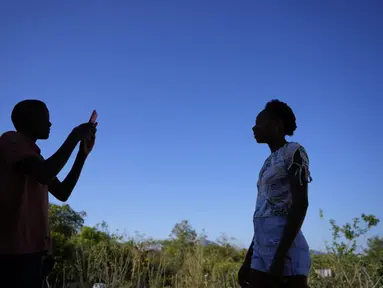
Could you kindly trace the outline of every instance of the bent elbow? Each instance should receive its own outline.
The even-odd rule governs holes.
[[[64,203],[68,201],[69,197],[69,195],[63,191],[60,191],[60,194],[59,192],[56,198],[60,201]]]
[[[61,195],[54,195],[57,200],[59,200],[59,201],[64,203],[68,201],[69,197]]]

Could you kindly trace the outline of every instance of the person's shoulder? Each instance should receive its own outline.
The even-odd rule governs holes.
[[[6,131],[8,132],[4,132],[0,137],[0,140],[1,142],[8,141],[12,139],[16,139],[19,138],[18,132],[14,131]]]
[[[300,149],[301,145],[297,142],[290,142],[286,144],[285,149],[285,156],[288,157],[293,155],[296,151]]]
[[[295,148],[299,148],[304,146],[299,142],[289,142],[288,145],[288,147]]]
[[[34,146],[38,147],[33,143],[25,136],[23,134],[16,131],[10,131],[3,133],[0,137],[0,144],[1,150],[7,151],[11,150],[13,151],[20,150],[20,149],[25,151],[34,150],[39,150]]]
[[[289,142],[287,145],[287,150],[290,151],[294,151],[294,152],[298,150],[306,151],[306,150],[303,145],[297,142]]]
[[[40,151],[38,146],[21,133],[14,131],[8,131],[0,136],[0,156],[6,163],[10,164],[14,164],[27,157],[33,157],[40,156]]]
[[[293,158],[295,155],[300,154],[298,155],[305,159],[308,159],[308,155],[306,150],[304,147],[304,146],[297,142],[291,142],[287,144],[285,154],[287,158]]]
[[[0,137],[18,137],[22,136],[22,134],[16,131],[6,131],[8,132],[4,132]]]
[[[305,181],[310,182],[312,181],[310,174],[309,168],[310,164],[309,157],[307,153],[305,148],[299,143],[295,142],[291,142],[288,146],[288,151],[286,152],[286,156],[285,160],[287,164],[288,170],[296,164],[297,164],[302,167],[305,167],[305,171],[307,178]]]
[[[306,150],[305,146],[301,145],[300,143],[296,143],[296,150],[300,152],[301,153],[302,153],[307,156],[308,155]]]
[[[6,143],[11,143],[20,142],[20,141],[24,142],[25,140],[24,136],[20,133],[16,131],[8,131],[4,133],[0,136],[0,142],[5,144]]]

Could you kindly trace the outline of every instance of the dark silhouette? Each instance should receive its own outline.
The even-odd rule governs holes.
[[[0,244],[0,279],[2,287],[16,287],[41,288],[45,276],[50,273],[54,263],[51,253],[51,243],[48,220],[48,191],[57,199],[64,202],[69,198],[78,180],[84,164],[95,143],[96,128],[97,124],[85,123],[75,127],[58,150],[49,159],[43,159],[36,143],[37,140],[45,140],[49,138],[51,124],[49,118],[49,111],[43,102],[36,100],[26,100],[17,104],[12,113],[12,121],[16,130],[4,133],[0,138],[0,227],[1,231]],[[80,148],[73,166],[66,178],[62,182],[56,177],[67,162],[76,147],[80,142]]]
[[[305,149],[297,143],[286,141],[285,136],[292,136],[297,127],[294,113],[287,104],[277,100],[273,100],[266,104],[266,108],[258,114],[253,131],[256,142],[268,145],[272,153],[266,160],[259,174],[258,185],[258,195],[256,208],[253,219],[254,225],[254,236],[243,264],[238,274],[239,284],[243,287],[259,288],[272,287],[308,287],[307,278],[311,265],[309,247],[300,229],[304,220],[308,206],[308,184],[311,180],[309,169],[309,161]]]

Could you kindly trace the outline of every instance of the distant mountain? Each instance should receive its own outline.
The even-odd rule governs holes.
[[[199,239],[199,244],[202,246],[207,246],[213,244],[217,244],[214,242],[209,240],[205,237],[203,237]]]
[[[198,244],[205,247],[209,245],[220,245],[216,243],[216,242],[208,240],[206,237],[202,237],[197,240]],[[150,245],[146,247],[145,246],[145,250],[157,251],[161,251],[163,246],[161,243],[154,243]],[[326,252],[315,250],[310,250],[310,253],[313,255],[322,255],[327,254]]]
[[[322,255],[327,254],[327,253],[320,251],[314,250],[310,250],[310,253],[314,255]]]
[[[163,244],[159,243],[153,243],[153,244],[146,246],[144,249],[148,251],[161,251],[163,247]],[[202,246],[206,246],[214,244],[216,244],[215,242],[211,241],[204,237],[197,239],[197,243]]]

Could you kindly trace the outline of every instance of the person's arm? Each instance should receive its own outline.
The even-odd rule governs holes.
[[[247,287],[249,284],[249,279],[251,266],[251,262],[253,253],[253,249],[254,241],[252,241],[249,248],[247,252],[243,263],[239,271],[238,272],[238,283],[239,283],[241,287]]]
[[[66,202],[70,196],[78,181],[80,176],[87,157],[94,147],[96,137],[95,130],[90,138],[85,140],[81,142],[80,149],[78,153],[74,163],[70,171],[65,179],[61,182],[57,177],[48,185],[49,191],[55,198],[63,202]]]
[[[299,151],[295,151],[293,163],[288,172],[290,181],[290,190],[292,199],[292,203],[288,212],[287,221],[280,241],[276,251],[275,258],[276,261],[284,261],[285,258],[290,248],[302,226],[308,207],[308,181],[309,175],[305,174],[309,172],[302,167],[303,161]]]
[[[47,185],[52,182],[59,173],[63,168],[69,159],[75,148],[79,142],[81,140],[88,136],[95,129],[92,124],[85,123],[75,128],[62,145],[51,157],[45,160],[35,156],[29,157],[24,158],[16,163],[15,166],[16,168],[21,170],[23,173],[34,176],[41,184]]]
[[[66,202],[70,196],[77,183],[84,165],[87,156],[79,151],[76,158],[71,170],[66,177],[62,182],[56,177],[48,186],[49,188],[49,192],[57,199],[62,202]]]
[[[254,241],[252,241],[248,250],[245,257],[244,263],[249,264],[251,263],[252,255],[253,255],[253,251]]]
[[[28,157],[23,159],[14,165],[16,168],[20,169],[23,173],[34,176],[40,184],[47,184],[53,180],[66,164],[78,143],[78,141],[73,137],[69,136],[58,150],[48,159],[44,160],[39,157]]]

